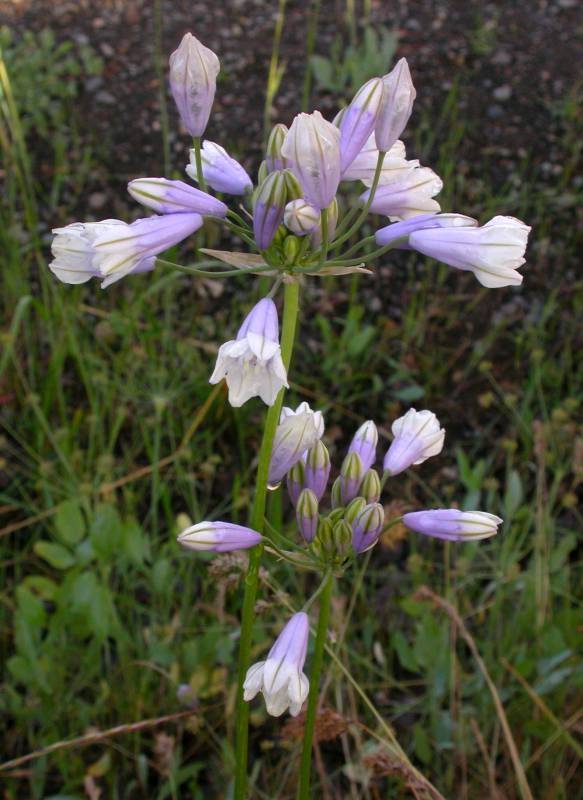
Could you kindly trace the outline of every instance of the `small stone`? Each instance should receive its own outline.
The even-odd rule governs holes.
[[[102,192],[95,192],[89,195],[88,200],[89,207],[93,210],[99,210],[103,208],[107,202],[107,195]]]
[[[512,94],[512,90],[511,86],[507,85],[503,85],[494,89],[493,94],[494,98],[498,101],[505,101],[509,99]]]

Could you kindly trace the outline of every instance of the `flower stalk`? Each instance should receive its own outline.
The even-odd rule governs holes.
[[[324,581],[321,591],[316,637],[310,676],[310,689],[305,720],[303,742],[297,798],[301,800],[308,800],[309,796],[313,733],[319,692],[319,682],[323,661],[323,657],[330,610],[333,582],[333,573],[329,571]]]
[[[249,707],[243,697],[243,686],[250,659],[251,641],[254,618],[254,610],[257,592],[259,568],[264,546],[260,544],[250,551],[248,569],[246,574],[239,644],[235,736],[235,771],[234,800],[244,800],[246,794],[248,749],[248,729]],[[279,420],[285,389],[281,389],[275,403],[267,410],[257,470],[255,494],[251,514],[250,527],[261,533],[263,529],[266,505],[268,472],[273,440]],[[289,370],[294,341],[299,305],[299,284],[295,281],[285,284],[281,344],[281,353],[285,368]]]

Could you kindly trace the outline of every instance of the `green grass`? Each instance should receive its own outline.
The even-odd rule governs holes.
[[[237,279],[215,298],[208,284],[163,271],[126,280],[109,291],[58,286],[46,269],[45,223],[70,221],[68,210],[49,199],[72,197],[87,154],[78,149],[67,163],[56,151],[53,177],[39,181],[17,103],[8,93],[4,82],[1,128],[7,191],[2,213],[0,264],[3,312],[0,365],[1,438],[0,443],[0,653],[4,666],[0,698],[3,721],[2,762],[97,729],[183,712],[192,703],[193,715],[36,758],[0,776],[5,798],[85,797],[83,782],[94,781],[106,797],[225,797],[231,772],[241,559],[197,557],[179,551],[174,541],[184,516],[246,522],[263,410],[254,401],[235,411],[208,381],[217,345],[230,336],[260,290],[259,280]],[[523,290],[483,291],[473,279],[407,253],[378,264],[376,276],[308,282],[303,295],[300,339],[292,367],[292,400],[307,399],[325,410],[329,443],[337,468],[355,425],[371,416],[384,427],[410,405],[434,409],[448,431],[443,455],[391,484],[386,502],[421,507],[458,501],[463,508],[480,507],[505,517],[502,535],[481,545],[449,546],[408,535],[398,528],[375,549],[361,584],[350,576],[338,585],[332,616],[337,631],[352,613],[344,642],[328,665],[326,705],[345,719],[346,732],[319,745],[321,760],[314,772],[314,797],[386,798],[406,795],[403,775],[376,775],[391,768],[379,754],[387,737],[373,709],[395,730],[409,756],[446,797],[469,798],[521,795],[500,722],[484,678],[451,619],[415,595],[424,584],[454,605],[464,620],[501,700],[535,798],[581,798],[577,782],[582,671],[577,655],[581,577],[576,535],[582,521],[575,494],[581,479],[580,390],[576,318],[581,315],[581,287],[572,282],[578,249],[572,219],[578,119],[575,96],[557,111],[563,118],[563,172],[546,195],[527,166],[509,186],[492,186],[488,176],[457,178],[455,156],[470,121],[456,119],[455,87],[439,121],[420,120],[412,148],[446,178],[445,207],[486,216],[495,209],[524,218],[535,228]],[[300,743],[256,702],[252,707],[252,797],[293,797]],[[254,654],[263,655],[287,608],[301,604],[313,578],[270,563],[262,585]]]

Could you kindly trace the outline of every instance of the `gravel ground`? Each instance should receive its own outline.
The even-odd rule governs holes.
[[[395,0],[391,3],[372,0],[371,22],[399,31],[399,54],[408,57],[418,91],[418,105],[437,115],[453,80],[459,83],[459,115],[472,120],[471,133],[460,143],[460,160],[480,161],[501,180],[529,153],[543,174],[552,176],[558,156],[554,149],[560,132],[554,111],[576,80],[580,42],[580,21],[576,0],[521,0],[485,3],[478,0]],[[153,66],[153,0],[24,0],[16,4],[0,0],[0,21],[20,29],[52,28],[59,39],[90,43],[104,60],[103,76],[86,81],[82,101],[91,129],[116,157],[111,170],[119,178],[160,171],[161,156],[157,83]],[[235,152],[260,141],[264,88],[277,4],[263,0],[220,0],[211,4],[186,0],[162,0],[163,54],[171,53],[185,31],[190,30],[220,55],[223,75],[207,134],[210,139],[227,142]],[[281,51],[287,70],[275,104],[274,118],[289,123],[297,108],[304,67],[305,29],[309,0],[288,1]],[[316,52],[325,55],[336,32],[341,29],[343,3],[322,2]],[[181,130],[171,99],[169,103],[173,167],[181,168],[189,138]],[[313,104],[332,110],[335,98],[318,97]]]

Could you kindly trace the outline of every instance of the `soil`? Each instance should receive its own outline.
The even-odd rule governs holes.
[[[436,120],[453,81],[458,83],[458,115],[473,122],[459,146],[459,163],[480,164],[501,185],[525,158],[531,158],[535,172],[550,183],[559,166],[560,110],[577,78],[577,66],[581,61],[580,19],[576,0],[517,0],[504,2],[419,0],[371,0],[370,24],[394,29],[399,35],[398,55],[408,57],[418,93],[417,108],[427,109]],[[106,183],[161,172],[161,142],[157,80],[153,64],[154,21],[152,0],[25,0],[0,0],[0,22],[21,30],[51,28],[59,40],[90,44],[104,61],[103,75],[85,80],[81,101],[88,128],[109,156]],[[257,164],[261,139],[263,99],[278,3],[261,0],[220,0],[212,3],[187,0],[161,0],[162,52],[166,58],[178,44],[183,34],[189,29],[221,58],[222,76],[206,137],[228,145],[250,167]],[[297,111],[305,63],[305,33],[310,1],[288,0],[281,53],[287,67],[274,106],[273,120],[289,123]],[[346,28],[343,24],[344,3],[322,1],[315,52],[326,56],[335,35]],[[170,134],[173,167],[181,172],[189,142],[169,96]],[[337,98],[315,94],[311,103],[329,114],[337,104]],[[98,176],[88,211],[100,211]]]

